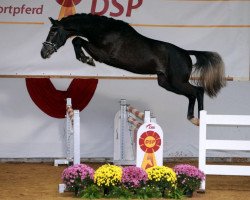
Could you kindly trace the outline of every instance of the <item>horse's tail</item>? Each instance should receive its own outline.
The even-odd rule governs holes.
[[[221,57],[218,53],[214,52],[198,51],[193,51],[189,50],[188,53],[195,56],[197,61],[194,65],[195,71],[199,73],[200,77],[197,81],[197,84],[202,87],[203,87],[205,91],[209,97],[215,97],[222,87],[224,87],[226,84],[225,78],[224,63]]]

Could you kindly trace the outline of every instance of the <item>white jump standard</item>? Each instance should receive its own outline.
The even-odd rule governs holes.
[[[61,164],[68,164],[71,162],[73,162],[73,164],[80,164],[80,121],[79,110],[73,110],[72,107],[71,99],[69,98],[67,98],[66,111],[66,131],[65,129],[66,135],[66,158],[64,159],[56,159],[54,162],[54,166],[57,166]]]
[[[156,123],[156,119],[150,117],[150,111],[141,112],[135,108],[126,104],[126,100],[122,99],[120,103],[121,109],[117,113],[115,117],[114,124],[114,163],[122,165],[135,165],[135,164],[139,167],[146,168],[152,164],[155,165],[163,165],[163,133],[160,127]],[[146,162],[147,159],[151,162]]]

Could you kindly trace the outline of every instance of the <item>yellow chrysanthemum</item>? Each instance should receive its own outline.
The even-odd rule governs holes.
[[[118,166],[107,164],[100,167],[95,171],[94,178],[94,182],[99,186],[112,186],[116,185],[121,182],[122,176],[122,168]]]
[[[156,185],[160,185],[163,187],[165,187],[164,185],[166,185],[166,187],[171,187],[175,187],[176,185],[177,178],[176,174],[171,168],[164,166],[155,166],[146,170],[146,171],[148,175],[148,179],[151,183],[155,183]]]

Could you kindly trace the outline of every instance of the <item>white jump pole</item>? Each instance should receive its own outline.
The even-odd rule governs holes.
[[[74,123],[73,127],[74,135],[74,156],[73,163],[76,164],[80,164],[80,121],[79,110],[74,110],[74,119],[73,123]]]

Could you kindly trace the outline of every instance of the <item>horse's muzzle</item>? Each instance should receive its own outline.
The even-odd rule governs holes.
[[[42,48],[41,53],[41,57],[44,59],[49,58],[48,54],[46,53],[45,52]]]
[[[44,59],[49,58],[53,53],[57,51],[56,45],[52,43],[48,42],[45,42],[44,41],[43,46],[41,50],[41,57]]]

